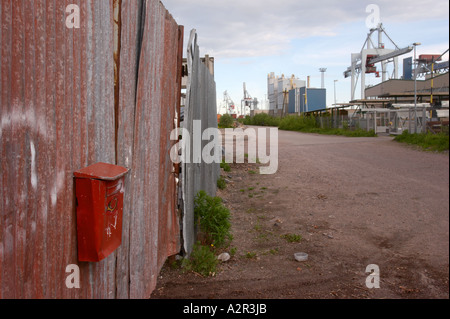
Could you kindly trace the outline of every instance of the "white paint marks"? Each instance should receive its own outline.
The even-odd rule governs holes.
[[[65,177],[65,172],[63,171],[59,172],[58,172],[55,183],[52,189],[50,194],[52,206],[55,206],[57,202],[58,194],[60,192],[64,185]]]
[[[10,112],[6,112],[1,115],[0,126],[0,136],[1,138],[4,130],[11,129],[11,125],[17,128],[21,128],[23,126],[28,128],[30,132],[38,136],[45,141],[51,142],[55,139],[51,136],[47,136],[47,129],[46,120],[44,115],[37,115],[32,106],[24,112],[21,112],[19,107],[16,107],[16,104],[13,104],[13,110]]]
[[[37,184],[36,165],[36,155],[35,146],[33,142],[31,140],[30,144],[31,154],[31,184],[35,192],[37,189]]]

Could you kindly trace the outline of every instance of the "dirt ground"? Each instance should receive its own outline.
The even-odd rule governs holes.
[[[254,174],[261,164],[231,164],[231,172],[221,172],[228,181],[227,189],[217,192],[231,212],[233,240],[231,247],[236,247],[236,253],[230,261],[221,264],[216,276],[206,278],[174,268],[167,263],[160,275],[152,299],[331,299],[392,298],[397,299],[434,298],[449,298],[449,155],[425,152],[398,143],[386,136],[375,138],[352,138],[279,131],[279,169],[275,175]],[[366,267],[372,264],[378,265],[380,270],[380,289],[366,288]],[[306,252],[309,256],[307,261],[299,262],[294,259],[295,252]],[[286,240],[283,235],[301,235],[301,241],[292,243]]]

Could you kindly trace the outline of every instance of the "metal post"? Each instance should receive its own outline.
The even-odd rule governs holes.
[[[421,132],[423,133],[427,133],[427,122],[426,111],[426,107],[423,107],[422,110],[422,125]]]
[[[408,118],[409,122],[408,120],[409,124],[408,122],[408,131],[411,135],[412,131],[412,127],[411,118],[412,115],[411,114],[411,108],[408,108],[409,113]]]
[[[377,133],[377,113],[378,112],[374,111],[374,129],[376,135]]]
[[[366,126],[367,126],[366,129],[368,131],[370,131],[370,119],[369,117],[370,113],[368,112],[367,111],[366,116],[367,123]]]
[[[336,101],[336,82],[339,80],[334,80],[334,103],[335,101],[334,105],[336,106],[337,102]]]
[[[430,106],[433,106],[433,95],[434,79],[434,55],[432,59],[431,76],[431,81],[430,98]]]
[[[391,113],[389,109],[388,114],[388,119],[387,123],[388,125],[388,129],[387,133],[388,131],[390,134],[391,130],[391,123],[390,125],[391,121]]]

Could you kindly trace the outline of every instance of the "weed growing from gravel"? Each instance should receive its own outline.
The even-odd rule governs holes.
[[[282,238],[291,243],[296,243],[301,242],[302,238],[302,236],[297,234],[286,234],[281,236]]]
[[[199,241],[194,246],[194,247],[189,259],[183,259],[182,266],[186,271],[192,271],[206,277],[209,276],[214,276],[217,270],[217,266],[219,262],[211,248],[207,246],[203,246]]]
[[[247,252],[245,256],[245,258],[250,259],[255,259],[257,257],[257,253],[255,252]]]
[[[224,206],[221,198],[208,196],[205,191],[200,191],[197,195],[194,202],[195,204],[194,211],[195,219],[200,228],[201,231],[205,237],[207,244],[211,244],[219,247],[225,245],[227,242],[232,240],[232,235],[230,231],[231,226],[230,219],[230,210]]]
[[[224,159],[220,165],[221,168],[226,172],[230,172],[231,170],[231,168],[229,164],[225,162],[225,161]]]
[[[226,189],[227,185],[225,180],[222,176],[218,179],[217,183],[217,187],[222,190]]]

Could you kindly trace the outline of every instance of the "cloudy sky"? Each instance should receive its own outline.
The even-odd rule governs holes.
[[[318,68],[327,68],[325,83],[327,90],[327,102],[329,106],[334,103],[334,80],[338,80],[336,87],[337,103],[350,101],[350,79],[345,79],[343,73],[350,65],[351,53],[360,52],[369,31],[366,21],[373,16],[374,12],[365,12],[368,6],[373,3],[379,8],[381,21],[389,37],[401,48],[406,47],[415,42],[423,43],[417,49],[417,54],[440,54],[449,48],[449,0],[363,0],[343,0],[339,1],[325,0],[161,0],[179,24],[185,26],[185,43],[188,39],[190,30],[196,29],[202,57],[206,53],[215,58],[215,75],[219,107],[222,103],[223,93],[226,89],[237,106],[243,97],[243,85],[245,81],[250,95],[263,102],[267,96],[267,75],[271,72],[288,76],[293,74],[303,80],[311,76],[311,87],[320,87],[322,78]],[[380,80],[369,74],[365,84],[377,84]],[[386,48],[394,48],[390,41],[385,37]],[[400,62],[412,54],[400,56]]]

